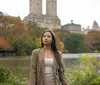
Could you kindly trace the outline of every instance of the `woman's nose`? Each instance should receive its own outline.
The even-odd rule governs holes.
[[[45,37],[45,39],[48,39],[48,37]]]
[[[47,40],[47,38],[44,39]]]

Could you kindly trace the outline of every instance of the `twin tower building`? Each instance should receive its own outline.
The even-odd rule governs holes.
[[[60,20],[57,15],[57,0],[46,0],[46,14],[42,14],[43,9],[42,11],[43,7],[42,9],[42,0],[30,0],[30,11],[29,15],[24,18],[24,22],[32,21],[37,23],[39,26],[45,28],[45,27],[51,29],[55,29],[59,28],[57,29],[61,28],[61,24]]]

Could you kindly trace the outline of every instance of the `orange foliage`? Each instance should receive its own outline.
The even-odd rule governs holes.
[[[100,31],[93,31],[95,32],[91,32],[87,34],[84,38],[85,52],[87,49],[87,52],[95,52],[97,50],[99,53],[100,51]]]
[[[92,43],[96,43],[94,42],[100,41],[100,31],[94,31],[96,32],[91,32],[86,35],[84,39],[84,42],[88,43],[86,44]]]
[[[23,23],[20,18],[21,17],[15,17],[7,15],[5,15],[2,17],[3,23],[3,28],[2,26],[3,31],[2,32],[1,31],[2,35],[6,35],[4,36],[9,42],[9,40],[13,40],[17,38],[23,33],[28,30],[28,26]]]
[[[20,18],[21,17],[15,17],[7,16],[3,16],[4,22],[7,22],[11,24],[21,24],[22,22]]]
[[[15,17],[14,22],[18,24],[22,23],[21,19],[20,18],[16,18]]]
[[[1,29],[0,27],[0,30],[3,32],[0,32],[2,35],[3,36],[9,41],[14,41],[12,40],[19,38],[17,37],[21,37],[19,36],[25,32],[25,31],[29,31],[27,30],[29,29],[27,25],[23,23],[23,21],[19,18],[21,17],[16,17],[7,15],[3,15],[2,17],[2,21],[3,25]],[[3,29],[3,30],[2,31],[2,29]]]
[[[0,49],[9,49],[13,47],[6,41],[8,40],[6,40],[2,37],[0,35]]]

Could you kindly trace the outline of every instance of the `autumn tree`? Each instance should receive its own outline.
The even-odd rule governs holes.
[[[84,44],[85,44],[87,49],[91,52],[95,52],[97,50],[99,53],[100,51],[100,31],[91,31],[93,32],[89,32],[86,36],[85,34],[84,40]]]
[[[26,25],[24,25],[24,24],[20,18],[21,17],[15,17],[7,15],[3,15],[2,18],[2,22],[1,23],[2,25],[0,27],[0,36],[2,36],[6,38],[7,40],[11,42],[12,41],[17,38],[23,33],[24,33],[26,29],[28,29]]]

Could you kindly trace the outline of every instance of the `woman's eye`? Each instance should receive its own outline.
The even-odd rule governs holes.
[[[43,37],[45,37],[44,35]]]
[[[48,36],[48,38],[51,38],[51,36]]]

